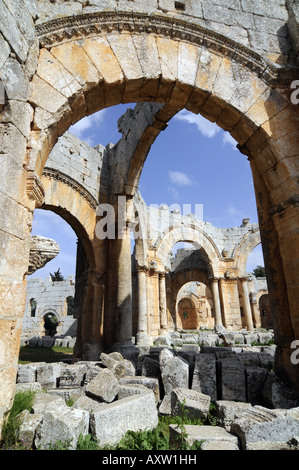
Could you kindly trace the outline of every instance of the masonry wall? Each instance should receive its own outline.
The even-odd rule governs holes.
[[[23,320],[21,342],[23,344],[28,340],[37,336],[41,337],[45,335],[44,319],[46,314],[54,314],[58,321],[57,331],[57,335],[61,335],[76,336],[76,330],[77,322],[73,315],[69,315],[67,299],[75,297],[75,285],[73,277],[69,276],[66,280],[53,282],[50,277],[45,280],[36,278],[28,279],[27,286],[27,293],[26,306]],[[32,317],[31,302],[34,299],[36,303],[36,309]]]
[[[122,11],[146,12],[150,14],[164,14],[194,22],[221,34],[226,35],[237,42],[252,49],[278,63],[285,63],[292,52],[288,37],[289,33],[287,24],[290,14],[286,6],[286,2],[282,0],[228,0],[224,2],[220,0],[184,0],[180,1],[170,0],[136,0],[132,1],[126,0],[103,1],[99,0],[65,2],[57,0],[54,3],[50,0],[37,1],[36,11],[38,15],[37,24],[64,16],[105,11],[109,8]]]

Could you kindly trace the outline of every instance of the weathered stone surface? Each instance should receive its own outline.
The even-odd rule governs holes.
[[[157,403],[160,401],[160,392],[159,383],[157,378],[153,377],[136,376],[134,377],[124,377],[119,379],[119,383],[120,387],[122,386],[131,385],[135,386],[136,385],[140,385],[144,386],[148,389],[153,392]]]
[[[298,441],[299,439],[299,421],[295,414],[288,414],[288,411],[282,410],[270,410],[260,406],[256,406],[251,409],[246,411],[237,419],[232,423],[230,431],[238,436],[242,443],[242,448],[246,449],[249,445],[253,446],[254,443],[270,442],[275,443],[287,443],[294,439]]]
[[[136,372],[134,365],[128,360],[123,358],[121,354],[117,352],[114,352],[109,354],[102,353],[100,357],[102,362],[118,379],[125,376],[135,376]]]
[[[91,431],[96,438],[101,446],[110,445],[114,445],[119,442],[128,430],[136,431],[148,429],[154,429],[158,423],[158,417],[155,397],[153,393],[149,391],[147,393],[136,395],[117,401],[113,403],[104,405],[99,411],[92,413],[90,421]]]
[[[243,364],[236,358],[224,358],[220,361],[221,381],[221,399],[224,400],[242,401],[246,401],[245,373],[245,368]]]
[[[41,384],[43,388],[47,389],[56,388],[57,384],[57,381],[60,375],[61,365],[60,363],[52,363],[54,364],[49,364],[41,365],[37,367],[37,372],[36,381],[40,383]]]
[[[20,425],[18,437],[23,446],[24,446],[28,449],[31,449],[33,445],[36,431],[38,425],[39,425],[43,418],[42,414],[32,414],[27,410],[20,415]]]
[[[215,402],[216,408],[216,414],[219,425],[223,427],[228,431],[230,430],[230,427],[234,420],[242,415],[242,414],[253,406],[249,403],[238,402],[222,400],[218,400]]]
[[[187,436],[183,438],[191,447],[195,442],[202,442],[202,450],[217,450],[219,447],[219,450],[239,450],[238,442],[238,438],[228,432],[222,428],[218,426],[208,426],[186,425],[185,430]],[[175,425],[170,425],[170,442],[174,445],[178,445],[178,442],[181,438],[181,431],[179,427]]]
[[[212,401],[215,401],[217,397],[216,374],[216,360],[214,355],[210,354],[200,354],[196,355],[195,364],[193,374],[192,385],[192,389],[201,393],[206,394],[210,396]]]
[[[170,394],[173,389],[178,388],[188,388],[189,384],[189,367],[187,363],[182,359],[178,357],[174,357],[168,350],[164,349],[160,354],[161,376],[163,384],[165,395]]]
[[[49,410],[44,412],[42,421],[38,426],[36,430],[36,434],[34,443],[36,447],[42,450],[48,450],[51,446],[55,448],[55,444],[59,442],[64,444],[69,443],[69,449],[72,450],[76,449],[79,436],[85,437],[88,433],[89,429],[89,412],[85,410],[75,409],[70,408],[65,405],[64,407],[52,408]]]
[[[209,396],[193,390],[179,388],[175,388],[171,393],[171,414],[176,415],[182,416],[184,411],[186,411],[187,417],[191,419],[195,418],[204,421],[207,419],[209,413],[210,403],[211,400]]]
[[[54,408],[52,409],[57,409],[65,406],[65,401],[62,397],[50,395],[46,393],[39,393],[34,396],[34,399],[32,407],[34,414],[42,414],[47,410]]]
[[[103,401],[112,402],[115,398],[118,393],[119,389],[119,385],[117,380],[112,372],[108,369],[102,369],[97,375],[94,379],[89,382],[86,387],[86,393],[91,396]]]
[[[61,369],[59,379],[59,388],[68,388],[79,387],[83,385],[84,380],[87,369],[86,365],[80,364],[73,364],[75,365],[61,366]]]
[[[53,259],[59,254],[60,250],[59,246],[54,240],[39,236],[33,236],[31,239],[30,257],[29,260],[28,274],[32,274],[38,269],[44,267],[47,263]]]

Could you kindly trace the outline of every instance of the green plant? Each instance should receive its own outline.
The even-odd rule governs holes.
[[[21,424],[20,419],[21,413],[26,410],[31,411],[34,397],[34,392],[28,391],[24,392],[17,392],[15,395],[13,404],[8,417],[4,423],[2,434],[2,438],[1,447],[5,449],[13,448],[16,449],[22,447],[19,441],[19,429]]]

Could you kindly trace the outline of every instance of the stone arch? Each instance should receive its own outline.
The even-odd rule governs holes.
[[[95,236],[95,230],[97,219],[96,214],[97,202],[90,193],[76,181],[72,180],[69,176],[51,168],[46,168],[41,178],[44,194],[43,202],[40,206],[41,209],[50,210],[61,216],[74,230],[78,238],[76,279],[75,309],[78,320],[76,343],[74,350],[77,355],[96,355],[95,350],[103,350],[104,310],[104,291],[106,260],[106,241],[100,240]],[[96,311],[97,321],[93,320]]]
[[[201,230],[195,229],[195,227],[189,226],[182,226],[171,229],[167,234],[166,233],[156,246],[156,255],[165,267],[167,264],[167,259],[174,245],[179,242],[188,242],[193,244],[198,249],[203,251],[207,258],[209,265],[210,273],[211,277],[217,269],[217,261],[220,257],[219,251],[214,243],[207,234],[206,234]]]
[[[210,280],[206,273],[197,269],[191,269],[179,272],[173,275],[169,281],[169,290],[171,293],[171,297],[169,300],[170,312],[172,316],[172,321],[175,328],[178,326],[177,321],[177,298],[178,300],[180,290],[187,284],[193,282],[197,282],[204,285],[210,289],[211,285]],[[215,322],[211,320],[209,327],[211,327],[211,323],[213,323],[213,328]],[[213,319],[215,315],[213,311]]]
[[[232,254],[232,256],[236,259],[238,271],[240,276],[246,275],[246,268],[248,257],[252,250],[261,243],[260,230],[257,228],[247,233],[242,238],[240,242],[235,248]]]
[[[298,333],[299,325],[296,314],[297,303],[292,273],[296,271],[296,261],[289,251],[289,243],[296,235],[290,225],[290,220],[296,219],[297,209],[297,183],[294,177],[294,157],[297,153],[296,135],[297,131],[296,110],[290,99],[289,85],[295,76],[290,68],[287,76],[285,67],[277,68],[270,60],[254,51],[204,27],[180,20],[158,15],[150,16],[146,14],[105,12],[94,15],[82,15],[79,22],[72,16],[37,26],[41,49],[37,72],[33,78],[30,102],[35,110],[28,155],[28,169],[38,176],[42,171],[49,152],[59,135],[81,118],[105,107],[119,103],[145,101],[166,103],[158,118],[163,128],[171,116],[183,108],[201,114],[231,133],[238,143],[238,148],[250,159],[258,205],[260,226],[272,305],[278,311],[275,319],[278,338],[284,350],[290,353],[289,338]],[[137,152],[129,162],[130,170],[126,179],[132,189],[148,152]],[[152,125],[146,140],[151,143],[161,130]],[[109,55],[109,62],[104,61]],[[280,286],[278,294],[277,282]]]

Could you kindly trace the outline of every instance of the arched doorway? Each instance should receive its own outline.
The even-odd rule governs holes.
[[[59,321],[55,313],[51,312],[47,312],[43,317],[44,324],[44,328],[45,336],[49,336],[53,337],[57,333],[57,329],[59,322]]]

